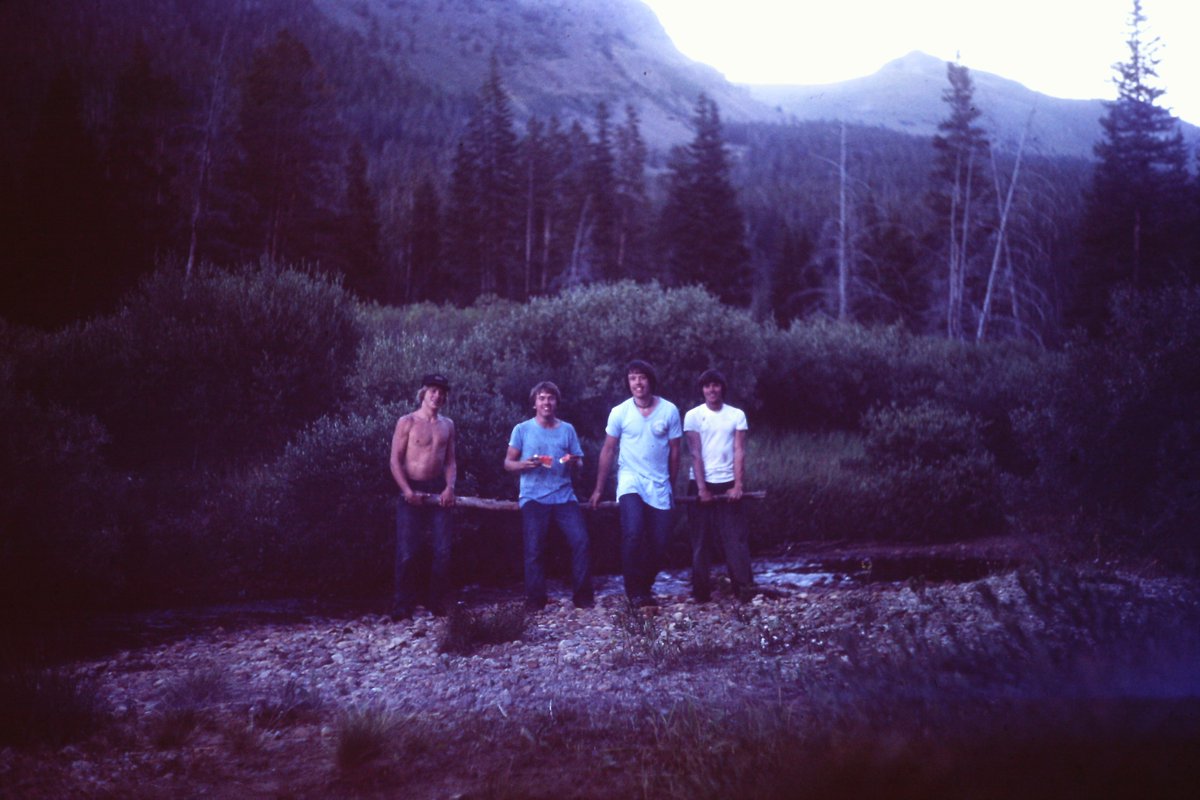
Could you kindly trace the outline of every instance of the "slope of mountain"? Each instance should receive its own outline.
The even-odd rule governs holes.
[[[799,120],[836,120],[884,127],[921,136],[932,136],[947,110],[940,96],[947,85],[946,62],[920,52],[913,52],[885,65],[874,75],[832,84],[808,86],[749,86],[753,96],[774,107],[783,118]],[[1099,122],[1104,113],[1103,101],[1054,98],[1031,90],[1017,82],[992,74],[972,70],[976,103],[982,114],[980,123],[1001,147],[1012,149],[1019,142],[1027,124],[1031,124],[1027,145],[1031,152],[1090,159],[1102,132]],[[1200,129],[1184,123],[1185,138],[1194,143],[1200,139]]]
[[[731,119],[763,121],[772,117],[771,110],[751,97],[747,88],[730,84],[716,70],[686,58],[675,47],[648,6],[637,0],[332,0],[312,1],[336,25],[357,33],[370,55],[400,75],[414,75],[451,93],[474,93],[486,76],[491,56],[497,57],[505,85],[513,97],[518,120],[534,114],[591,120],[598,102],[607,102],[615,118],[621,117],[624,104],[632,104],[640,114],[644,138],[660,147],[690,138],[688,126],[699,93],[706,92]]]

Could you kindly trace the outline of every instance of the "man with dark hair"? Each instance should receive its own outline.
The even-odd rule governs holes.
[[[522,518],[526,607],[530,610],[541,610],[547,602],[544,556],[550,522],[554,521],[566,539],[571,551],[572,599],[577,608],[591,607],[594,603],[590,566],[588,533],[571,482],[571,475],[582,464],[583,452],[574,426],[557,418],[557,408],[562,394],[553,382],[541,381],[529,393],[535,416],[516,425],[511,434],[504,463],[505,470],[520,473],[519,505]]]
[[[691,458],[691,471],[688,494],[699,499],[691,517],[692,573],[692,591],[696,601],[705,602],[711,598],[710,567],[710,549],[715,538],[720,540],[734,592],[744,602],[754,594],[748,543],[748,532],[741,499],[744,491],[745,447],[748,425],[744,412],[724,402],[727,381],[718,370],[708,369],[699,376],[698,384],[705,402],[685,414],[683,428]]]
[[[672,522],[673,487],[679,464],[681,425],[678,407],[657,395],[657,377],[653,367],[645,361],[635,360],[626,367],[626,384],[632,397],[611,409],[606,428],[606,438],[600,454],[596,484],[590,499],[591,508],[597,507],[614,460],[617,464],[617,497],[622,533],[621,553],[624,588],[629,601],[636,606],[656,606],[652,588],[658,571],[663,565]]]
[[[392,615],[393,620],[410,619],[420,597],[423,581],[418,569],[427,553],[432,557],[425,606],[436,615],[445,613],[449,600],[449,575],[452,531],[450,509],[455,503],[456,462],[455,457],[455,430],[453,422],[439,413],[449,397],[450,385],[444,376],[435,373],[424,375],[418,397],[419,409],[401,417],[397,422],[391,443],[390,464],[391,473],[402,494],[396,514],[395,594]],[[438,497],[435,505],[426,502],[430,496]]]

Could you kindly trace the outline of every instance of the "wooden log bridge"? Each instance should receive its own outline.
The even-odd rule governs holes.
[[[456,497],[456,506],[461,507],[486,510],[513,511],[519,510],[518,501],[493,499],[468,496]],[[435,494],[421,494],[422,502],[428,505],[436,505],[440,502],[439,495]],[[766,491],[743,492],[742,499],[765,499]],[[693,496],[674,497],[674,502],[686,504],[698,502],[698,498]],[[608,500],[599,502],[599,509],[617,508],[619,504],[615,501]],[[729,498],[724,495],[716,495],[713,500],[729,502]],[[591,509],[587,502],[580,502],[580,506],[585,509]]]

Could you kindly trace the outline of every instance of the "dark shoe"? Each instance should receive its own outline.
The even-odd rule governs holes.
[[[413,609],[406,607],[397,607],[392,610],[389,615],[391,620],[394,622],[400,622],[412,619],[413,613]]]
[[[641,608],[654,607],[658,607],[658,601],[651,595],[645,595],[633,599],[632,604],[637,607]]]
[[[735,593],[739,602],[744,603],[750,602],[758,593],[757,587],[751,586],[741,586],[743,587],[738,587]]]
[[[707,592],[693,592],[693,599],[698,603],[706,603],[711,601],[711,593]]]
[[[595,601],[593,596],[585,597],[573,598],[573,604],[575,608],[584,609],[595,608]]]
[[[526,599],[524,606],[527,613],[536,613],[544,610],[547,603],[546,599],[540,600]]]

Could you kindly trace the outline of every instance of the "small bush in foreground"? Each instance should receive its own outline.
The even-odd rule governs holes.
[[[439,642],[439,652],[466,655],[485,645],[516,641],[524,632],[527,621],[526,613],[521,603],[509,603],[491,607],[472,609],[460,604],[453,607],[446,619]]]
[[[229,690],[228,678],[224,672],[216,669],[199,669],[191,671],[171,682],[164,691],[161,712],[153,719],[151,736],[155,745],[161,748],[174,748],[182,746],[199,726],[206,711],[211,706],[220,702],[228,696]]]
[[[57,747],[86,737],[98,729],[106,717],[104,706],[98,695],[95,683],[62,670],[42,669],[27,669],[0,675],[0,745],[28,746],[43,744]]]
[[[395,732],[401,723],[401,719],[393,712],[385,708],[372,706],[364,708],[355,708],[343,713],[338,722],[336,737],[335,761],[339,769],[347,771],[359,768],[383,756],[387,750]]]
[[[289,680],[275,696],[254,705],[251,711],[251,722],[256,727],[271,730],[279,730],[301,721],[317,719],[324,704],[318,692],[302,684],[294,678]]]

